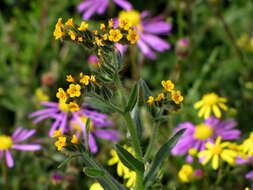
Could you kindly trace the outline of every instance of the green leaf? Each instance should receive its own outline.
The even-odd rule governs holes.
[[[95,168],[86,167],[82,169],[84,170],[83,171],[87,176],[95,178],[98,177],[104,176],[105,174],[105,172],[103,170]]]
[[[104,112],[108,113],[113,112],[115,111],[112,106],[111,106],[107,103],[106,103],[104,99],[104,101],[96,97],[86,97],[85,100],[85,102],[89,104],[94,106]]]
[[[129,99],[127,105],[125,109],[125,113],[126,112],[132,111],[132,110],[134,107],[137,101],[139,93],[138,91],[139,91],[138,83],[136,84],[135,84],[131,91]]]
[[[146,83],[143,79],[140,79],[139,83],[142,89],[143,96],[144,98],[144,102],[146,102],[147,101],[149,96],[153,96],[152,95],[151,91]]]
[[[142,122],[140,116],[140,112],[138,104],[138,100],[132,112],[132,116],[134,121],[136,125],[137,134],[139,138],[142,138],[142,133],[143,127]]]
[[[150,167],[144,175],[144,182],[147,187],[151,185],[153,182],[160,167],[162,163],[165,159],[170,154],[171,150],[177,142],[178,140],[181,136],[184,133],[185,129],[182,129],[179,131],[164,144],[156,154],[155,157],[151,163]]]
[[[117,144],[116,145],[116,151],[120,159],[125,166],[132,170],[142,172],[143,174],[144,170],[144,164],[132,156],[132,154],[131,154],[121,146]]]

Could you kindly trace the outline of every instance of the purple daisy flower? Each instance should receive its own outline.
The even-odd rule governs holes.
[[[232,119],[228,119],[223,121],[213,116],[212,116],[210,117],[203,122],[205,123],[195,126],[190,122],[186,122],[179,125],[175,130],[175,132],[183,128],[187,129],[186,130],[176,145],[172,150],[172,154],[175,155],[181,155],[179,156],[187,155],[186,159],[189,163],[193,161],[193,159],[192,155],[196,154],[197,151],[204,151],[206,142],[214,142],[216,138],[220,136],[223,140],[234,140],[239,138],[240,136],[240,131],[236,129],[233,129],[236,127],[237,123]]]
[[[88,20],[92,15],[97,13],[98,14],[100,15],[104,13],[106,10],[110,2],[108,1],[110,0],[85,0],[77,6],[79,7],[77,8],[79,12],[83,13],[83,18],[84,20]],[[132,9],[132,6],[128,1],[124,0],[113,0],[113,2],[122,8],[126,10],[128,10]]]
[[[111,141],[118,141],[119,137],[119,132],[116,130],[109,129],[105,129],[105,128],[114,126],[114,122],[108,121],[108,116],[104,114],[93,111],[85,110],[81,110],[73,114],[73,118],[70,125],[72,129],[76,131],[76,134],[78,138],[82,135],[85,140],[86,123],[89,117],[90,121],[89,144],[90,149],[92,153],[96,153],[98,151],[98,147],[95,138],[96,137]]]
[[[54,131],[60,128],[62,129],[62,133],[65,133],[68,129],[68,115],[72,116],[72,112],[69,112],[67,108],[66,104],[62,103],[64,104],[53,102],[42,102],[41,104],[47,108],[31,113],[29,116],[29,118],[35,118],[33,121],[34,124],[36,124],[46,119],[50,118],[54,120],[53,125],[52,123],[51,128],[49,131],[49,136],[53,136]]]
[[[21,128],[17,128],[11,136],[0,135],[0,143],[1,141],[0,148],[0,160],[2,159],[5,154],[5,159],[7,164],[10,168],[14,166],[14,162],[13,158],[11,154],[11,151],[17,149],[15,150],[30,151],[36,151],[41,149],[41,146],[37,144],[20,144],[20,142],[24,141],[33,135],[37,131],[35,130],[28,130]]]
[[[155,51],[160,52],[162,52],[171,48],[171,45],[166,41],[157,36],[160,35],[168,35],[172,29],[172,24],[170,23],[165,22],[164,17],[160,16],[152,17],[154,18],[149,18],[149,12],[145,11],[141,13],[135,10],[131,10],[129,11],[122,11],[119,15],[118,19],[127,19],[130,24],[130,25],[135,27],[138,32],[140,38],[137,42],[137,46],[139,47],[141,51],[147,58],[154,59],[156,58]]]

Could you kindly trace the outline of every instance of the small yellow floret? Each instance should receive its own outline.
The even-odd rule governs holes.
[[[59,129],[54,131],[52,138],[53,136],[54,138],[57,137],[62,137],[63,136],[62,129],[62,128]]]
[[[67,140],[65,136],[60,136],[62,137],[59,137],[57,141],[54,143],[57,148],[58,151],[63,150],[61,149],[67,145],[66,140]]]
[[[161,101],[165,98],[165,97],[164,93],[159,93],[156,98],[156,101],[160,102]]]
[[[121,32],[119,31],[121,30],[115,29],[111,29],[109,32],[109,40],[115,42],[117,42],[121,40],[123,36]]]
[[[178,176],[181,181],[185,183],[189,183],[191,180],[193,176],[193,169],[191,165],[185,164],[185,166],[184,164],[178,173]]]
[[[77,29],[80,31],[86,31],[88,28],[89,24],[83,21],[82,21],[79,28]]]
[[[108,22],[108,26],[109,28],[113,28],[114,24],[113,20],[111,18]]]
[[[58,93],[57,91],[56,96],[60,101],[65,102],[66,102],[67,98],[67,94],[66,93],[62,88],[58,88]]]
[[[78,37],[78,42],[84,42],[84,41],[83,37]]]
[[[139,35],[138,35],[136,30],[130,30],[132,29],[128,30],[128,35],[127,36],[128,42],[129,40],[131,44],[135,44],[139,39]]]
[[[102,39],[101,39],[97,37],[95,37],[95,43],[99,46],[103,46],[101,47],[105,46],[105,45]]]
[[[65,26],[74,27],[73,18],[70,18],[70,20],[69,18],[65,24]]]
[[[106,30],[106,28],[105,24],[100,24],[100,29],[102,30]]]
[[[125,18],[119,18],[119,28],[121,28],[125,30],[129,30],[130,26],[130,25],[127,19]]]
[[[67,82],[71,82],[71,83],[75,82],[75,80],[73,76],[72,75],[68,75],[67,74],[66,79]]]
[[[79,105],[75,102],[70,102],[68,105],[70,111],[73,112],[79,111],[80,109]]]
[[[76,35],[74,31],[70,30],[69,31],[68,33],[71,39],[71,40],[75,40],[76,39]]]
[[[163,81],[165,80],[161,81],[161,85],[162,85],[165,91],[170,92],[174,89],[174,84],[171,80]]]
[[[149,96],[147,102],[149,105],[155,104],[154,103],[155,100],[153,96]]]
[[[171,95],[171,99],[175,102],[173,103],[180,104],[183,100],[184,99],[183,96],[181,95],[181,91],[177,90],[172,90]]]
[[[81,90],[81,86],[78,84],[70,84],[68,89],[67,90],[68,95],[69,94],[71,98],[75,97],[79,97],[81,95],[81,91],[79,90]]]
[[[71,143],[76,144],[78,144],[78,137],[75,135],[73,135],[71,141]]]
[[[83,73],[80,73],[80,79],[81,77],[80,82],[80,83],[85,85],[88,86],[90,81],[90,76],[88,75],[83,75]]]

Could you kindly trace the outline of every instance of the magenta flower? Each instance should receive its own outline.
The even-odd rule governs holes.
[[[41,149],[41,146],[37,144],[20,144],[20,142],[24,141],[33,135],[37,131],[35,130],[28,130],[21,128],[17,128],[11,136],[0,135],[0,161],[5,155],[5,159],[7,164],[10,168],[14,166],[14,162],[13,158],[11,154],[11,151],[17,149],[15,150],[30,151],[36,151]]]
[[[233,129],[236,127],[237,123],[232,119],[228,119],[223,121],[215,117],[211,116],[202,124],[194,126],[192,123],[188,122],[183,123],[178,126],[175,130],[175,132],[183,128],[187,129],[186,130],[176,145],[172,150],[172,154],[175,155],[187,155],[186,159],[189,163],[193,161],[193,159],[192,155],[196,153],[196,151],[204,151],[206,142],[214,142],[216,138],[220,136],[223,140],[234,140],[239,138],[240,136],[240,131],[236,129]]]
[[[137,46],[139,47],[141,51],[147,58],[154,59],[156,58],[155,51],[160,52],[162,52],[169,49],[171,46],[168,42],[157,36],[160,35],[168,35],[172,29],[172,24],[164,21],[164,17],[160,16],[158,16],[151,18],[147,17],[149,16],[148,10],[141,13],[135,10],[131,10],[129,11],[122,11],[119,15],[118,19],[124,19],[128,20],[129,23],[130,21],[130,25],[135,27],[139,34],[140,38],[137,42]]]
[[[78,5],[78,11],[82,13],[83,13],[83,18],[84,20],[88,20],[92,15],[97,13],[98,14],[100,15],[104,13],[106,10],[109,4],[109,0],[84,0],[83,2]],[[132,9],[132,6],[128,1],[124,0],[113,0],[113,2],[122,8],[126,10],[128,10]]]
[[[89,137],[89,143],[90,151],[95,154],[98,150],[98,148],[95,137],[98,137],[106,140],[113,141],[118,141],[119,137],[119,132],[116,130],[109,129],[105,129],[105,128],[114,126],[113,122],[108,121],[108,116],[104,114],[99,113],[95,111],[85,110],[79,110],[81,111],[75,113],[70,125],[73,130],[75,130],[77,137],[83,136],[83,139],[85,139],[86,131],[86,123],[89,117],[90,121],[90,125]]]

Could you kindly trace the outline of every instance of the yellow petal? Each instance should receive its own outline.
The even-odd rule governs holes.
[[[219,159],[218,155],[214,155],[212,161],[212,165],[213,169],[216,169],[214,170],[218,169],[219,165]]]
[[[208,106],[205,111],[205,113],[204,118],[207,119],[210,115],[211,111],[211,107],[209,106]]]
[[[221,97],[220,96],[219,101],[224,103],[227,102],[227,98]]]
[[[198,116],[201,117],[203,116],[205,112],[207,107],[205,106],[203,107],[202,107],[198,113]]]
[[[223,108],[222,109],[226,111],[227,109],[228,111],[228,107],[223,103],[218,103],[219,107]]]
[[[194,108],[196,109],[199,108],[203,105],[203,101],[201,100],[199,101],[194,104]]]
[[[217,105],[214,104],[212,107],[214,113],[216,117],[220,118],[221,117],[221,113]]]

